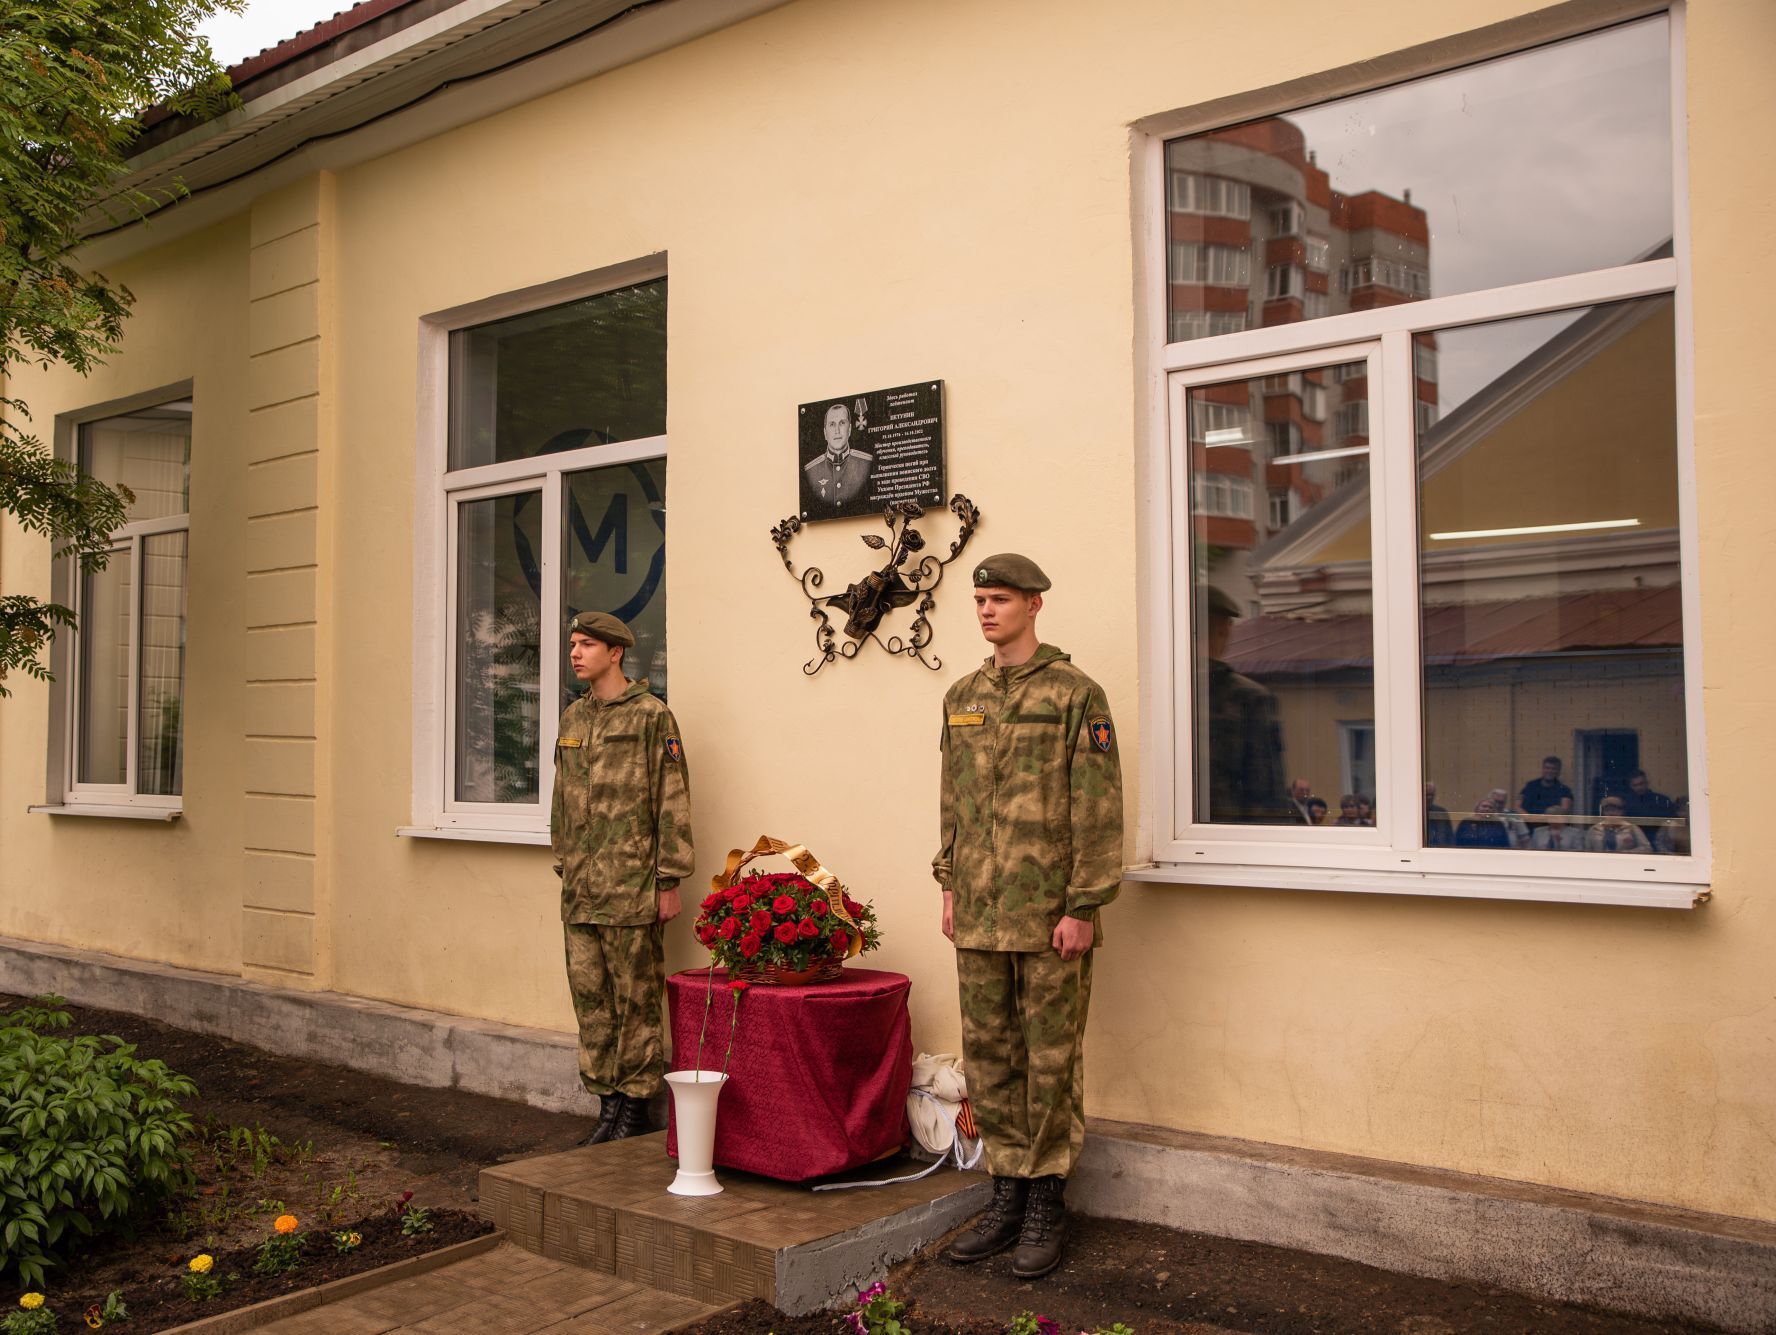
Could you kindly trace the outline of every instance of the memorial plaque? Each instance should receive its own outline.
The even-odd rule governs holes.
[[[877,515],[892,501],[913,501],[926,506],[944,505],[943,381],[932,381],[881,390],[849,394],[800,405],[798,417],[799,514],[807,522],[863,515]]]

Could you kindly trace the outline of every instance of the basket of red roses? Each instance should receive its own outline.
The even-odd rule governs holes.
[[[838,978],[848,957],[876,948],[880,941],[873,908],[850,898],[841,882],[805,848],[763,835],[750,851],[731,850],[724,872],[712,878],[712,893],[703,900],[694,933],[732,978],[759,983],[801,984]],[[741,872],[749,862],[765,854],[783,854],[799,869],[793,873]]]

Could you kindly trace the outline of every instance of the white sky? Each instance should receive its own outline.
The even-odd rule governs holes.
[[[250,0],[243,15],[219,15],[202,24],[201,30],[209,39],[219,61],[225,66],[233,65],[350,7],[356,0]]]

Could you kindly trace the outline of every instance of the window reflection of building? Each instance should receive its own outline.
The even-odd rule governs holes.
[[[1374,190],[1349,195],[1334,189],[1299,127],[1287,118],[1270,118],[1167,144],[1169,338],[1182,341],[1397,304],[1429,296],[1430,237],[1426,215],[1405,192],[1399,199]],[[1316,469],[1304,456],[1368,443],[1367,385],[1360,362],[1329,384],[1321,371],[1269,377],[1245,405],[1251,420],[1265,424],[1264,438],[1241,442],[1245,454],[1211,453],[1203,465],[1211,474],[1243,476],[1272,497],[1286,493],[1244,524],[1216,523],[1205,530],[1206,542],[1248,551],[1312,506],[1327,487],[1347,484],[1356,474],[1351,465]],[[1416,393],[1421,422],[1437,403],[1436,358],[1431,335],[1420,335]],[[1231,388],[1227,402],[1203,402],[1202,408],[1238,411]],[[1215,519],[1234,520],[1235,515],[1214,511]]]
[[[1626,795],[1630,773],[1646,769],[1654,788],[1675,798],[1688,792],[1677,505],[1673,307],[1670,298],[1651,298],[1440,334],[1452,351],[1472,355],[1484,339],[1496,374],[1439,420],[1421,411],[1417,436],[1422,512],[1420,579],[1425,772],[1460,819],[1500,786],[1514,795],[1547,754],[1560,755],[1576,801],[1573,815],[1528,821],[1590,829],[1605,797]],[[1366,692],[1373,652],[1368,485],[1363,479],[1334,492],[1311,514],[1250,555],[1246,572],[1260,614],[1240,623],[1228,653],[1233,667],[1274,692],[1286,743],[1303,751],[1373,704]],[[1646,832],[1650,841],[1679,822],[1671,817]]]

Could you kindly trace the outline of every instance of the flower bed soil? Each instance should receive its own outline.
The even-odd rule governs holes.
[[[313,1230],[302,1236],[300,1267],[280,1275],[262,1275],[252,1272],[257,1248],[250,1246],[214,1253],[212,1275],[225,1283],[223,1295],[200,1303],[185,1297],[180,1279],[190,1249],[124,1264],[102,1279],[50,1287],[48,1296],[66,1328],[73,1325],[90,1304],[101,1303],[111,1289],[122,1289],[129,1310],[128,1331],[161,1331],[225,1311],[317,1286],[477,1237],[491,1231],[491,1224],[477,1216],[457,1210],[439,1210],[431,1213],[432,1231],[418,1236],[403,1236],[399,1215],[393,1212],[349,1223],[345,1228],[360,1233],[363,1242],[351,1252],[338,1252],[326,1230]]]
[[[964,1268],[940,1259],[941,1242],[896,1269],[888,1279],[890,1294],[911,1303],[910,1329],[917,1335],[1000,1335],[1009,1319],[1026,1310],[1052,1317],[1063,1335],[1122,1322],[1140,1335],[1226,1335],[1229,1331],[1278,1335],[1701,1335],[1713,1327],[1643,1320],[1535,1299],[1485,1286],[1423,1279],[1318,1255],[1126,1222],[1075,1217],[1067,1255],[1060,1268],[1041,1280],[1024,1283],[1010,1274],[1008,1253]],[[839,1317],[828,1313],[791,1318],[756,1300],[688,1328],[684,1335],[850,1335]]]
[[[115,1035],[196,1082],[200,1094],[186,1107],[207,1131],[194,1157],[197,1185],[191,1197],[138,1219],[133,1234],[107,1234],[50,1271],[44,1290],[63,1330],[84,1329],[82,1311],[113,1289],[121,1289],[131,1314],[128,1332],[154,1331],[366,1271],[489,1232],[477,1213],[479,1171],[489,1164],[569,1149],[585,1134],[587,1119],[461,1091],[412,1086],[358,1071],[318,1064],[183,1030],[144,1017],[67,1005],[74,1022],[67,1032]],[[281,1212],[295,1213],[304,1236],[302,1265],[283,1277],[252,1274],[253,1253]],[[199,1252],[214,1256],[213,1276],[239,1275],[222,1296],[200,1304],[184,1299],[178,1283],[188,1261]],[[432,1230],[414,1237],[402,1236],[397,1208],[408,1190],[414,1204],[431,1211]],[[354,1251],[339,1253],[328,1236],[335,1231],[358,1231],[364,1242]],[[23,999],[0,994],[0,1010],[11,1009]],[[14,1294],[3,1291],[0,1306],[10,1308]]]

